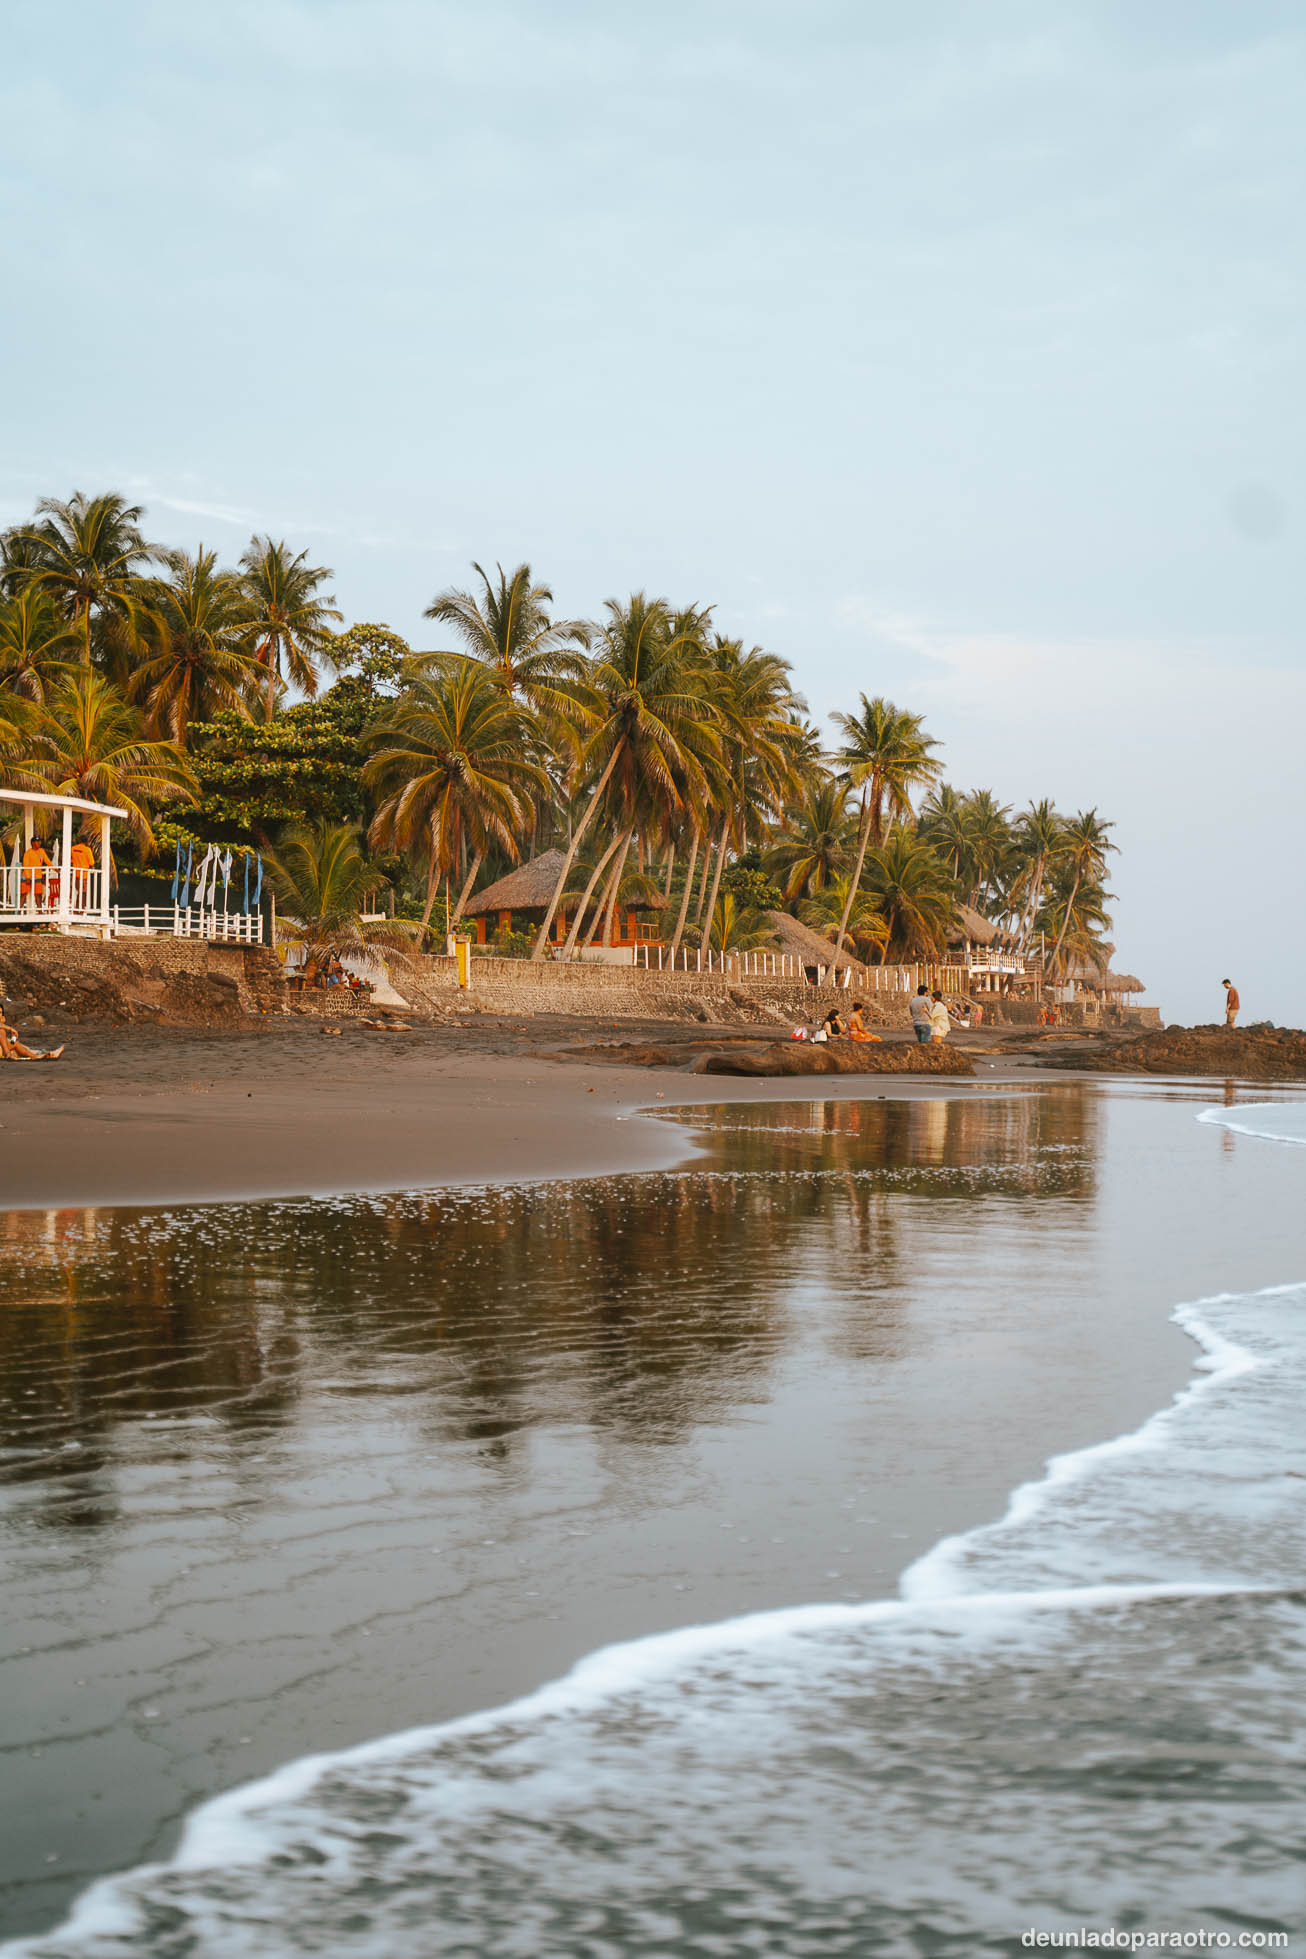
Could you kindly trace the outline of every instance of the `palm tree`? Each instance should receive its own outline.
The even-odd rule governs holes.
[[[940,766],[930,755],[938,743],[923,732],[923,717],[899,709],[884,697],[869,698],[861,694],[861,711],[853,716],[837,713],[832,717],[845,739],[837,756],[851,785],[863,789],[857,861],[846,899],[847,910],[835,941],[837,951],[843,946],[848,914],[859,888],[868,845],[882,846],[886,816],[901,819],[911,816],[911,789],[935,782]]]
[[[567,687],[582,671],[581,654],[588,640],[589,628],[580,620],[553,620],[548,612],[554,598],[550,587],[533,583],[530,564],[522,563],[508,576],[498,564],[494,581],[478,562],[472,566],[481,583],[480,594],[454,588],[437,595],[422,615],[450,628],[461,641],[465,654],[486,664],[507,696],[526,703],[547,727],[566,717],[571,698]]]
[[[722,726],[724,774],[719,799],[724,805],[711,888],[706,907],[709,920],[713,916],[731,833],[740,848],[761,831],[767,817],[800,788],[799,758],[804,752],[804,729],[799,716],[805,704],[793,693],[787,661],[756,646],[745,652],[741,642],[716,635],[709,650],[708,681],[711,701]]]
[[[575,777],[592,787],[583,813],[573,833],[531,958],[540,959],[577,850],[605,794],[622,829],[630,829],[641,816],[667,824],[689,801],[704,799],[707,789],[707,765],[721,752],[694,660],[696,647],[674,632],[673,616],[666,602],[637,592],[626,604],[610,599],[595,654],[574,692],[581,735]]]
[[[401,921],[364,922],[362,914],[367,903],[388,880],[378,866],[365,856],[359,831],[349,824],[323,823],[292,828],[265,857],[269,878],[288,923],[303,934],[312,955],[329,947],[348,953],[379,944],[401,947],[407,943],[413,930]]]
[[[705,942],[724,952],[741,952],[772,945],[775,933],[763,911],[741,905],[732,891],[722,893],[710,918]]]
[[[329,568],[307,564],[307,550],[292,555],[285,543],[255,535],[240,560],[249,607],[255,659],[267,668],[267,716],[272,719],[283,674],[289,683],[311,699],[318,687],[317,662],[329,658],[333,636],[329,623],[343,618],[330,595],[319,595],[319,586],[335,575]]]
[[[827,777],[806,783],[798,800],[785,807],[766,854],[767,869],[780,881],[786,902],[790,904],[824,890],[838,874],[847,870],[851,856],[853,822],[848,809],[848,787]]]
[[[902,824],[893,828],[885,842],[871,850],[866,869],[867,889],[887,927],[882,958],[938,955],[956,916],[956,902],[947,866],[931,847]]]
[[[150,651],[133,674],[130,696],[144,703],[151,732],[166,735],[184,745],[191,721],[208,722],[223,710],[244,713],[262,670],[250,646],[251,603],[240,575],[218,568],[216,553],[200,546],[194,556],[178,549],[163,554],[169,577],[150,581],[144,637]]]
[[[1013,841],[1010,823],[1010,806],[1000,806],[990,790],[973,791],[965,800],[963,820],[968,862],[968,902],[973,906],[978,904],[982,894],[993,890],[1010,859]]]
[[[1016,836],[1017,847],[1025,861],[1021,874],[1020,887],[1024,900],[1018,950],[1024,954],[1031,937],[1050,863],[1061,850],[1064,834],[1064,825],[1051,800],[1044,799],[1036,803],[1031,803],[1018,820]]]
[[[888,938],[888,927],[873,896],[864,889],[857,893],[848,913],[846,935],[851,948],[864,963],[882,960]],[[834,876],[828,884],[799,906],[798,917],[834,943],[851,887],[851,871],[845,871]]]
[[[136,614],[138,569],[152,554],[138,527],[144,511],[113,492],[89,499],[80,491],[65,503],[48,497],[37,504],[36,521],[11,532],[7,548],[27,563],[16,575],[50,595],[79,633],[82,664],[91,666],[93,612],[105,627],[115,624],[131,632]]]
[[[79,655],[80,639],[76,628],[62,616],[52,596],[35,583],[22,585],[13,598],[0,604],[0,688],[39,704],[44,703],[52,687],[67,677]]]
[[[153,850],[152,813],[159,803],[196,799],[196,782],[185,756],[173,741],[150,739],[140,713],[102,675],[79,669],[53,690],[29,771],[56,793],[125,807],[129,828],[144,852]]]
[[[548,788],[543,769],[523,754],[523,715],[484,666],[468,657],[434,666],[417,661],[408,671],[408,685],[373,728],[374,752],[364,768],[364,780],[381,798],[370,832],[372,844],[390,846],[425,858],[427,889],[421,928],[427,929],[440,881],[457,865],[469,868],[449,924],[459,920],[488,845],[497,843],[514,862],[519,854],[518,840],[530,822],[532,795]]]
[[[1105,872],[1106,856],[1118,848],[1108,840],[1107,834],[1115,825],[1100,818],[1096,808],[1080,813],[1063,825],[1060,856],[1071,878],[1071,885],[1065,901],[1065,911],[1051,961],[1052,968],[1059,970],[1063,945],[1073,917],[1081,884],[1098,882]]]

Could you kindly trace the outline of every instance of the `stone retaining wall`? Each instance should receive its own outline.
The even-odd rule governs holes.
[[[458,988],[455,961],[439,954],[392,966],[392,982],[417,1012],[484,1011],[522,1016],[538,1014],[705,1021],[724,1024],[739,1021],[773,1025],[821,1018],[832,1004],[846,1012],[856,994],[847,990],[770,977],[738,977],[615,967],[482,957],[473,958],[469,990]],[[897,1026],[909,1024],[906,1001],[886,998],[867,1001],[868,1017],[875,1025]]]
[[[282,1011],[285,992],[276,958],[270,949],[161,937],[109,941],[52,934],[6,932],[0,935],[0,986],[16,1019],[34,1013],[119,1022],[181,1021],[203,1025],[246,1015]]]

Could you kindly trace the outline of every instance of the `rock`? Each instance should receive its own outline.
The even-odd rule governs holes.
[[[972,1058],[944,1043],[927,1046],[916,1044],[810,1043],[791,1041],[737,1047],[707,1055],[694,1071],[706,1074],[764,1078],[809,1078],[834,1075],[860,1075],[904,1073],[962,1076],[973,1074]]]

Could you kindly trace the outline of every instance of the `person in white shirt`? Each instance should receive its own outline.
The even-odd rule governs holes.
[[[925,1044],[932,1038],[932,1005],[928,987],[922,984],[908,1006],[914,1031],[918,1043]]]
[[[932,996],[930,1014],[931,1040],[937,1042],[946,1040],[951,1028],[951,1024],[947,1008],[940,991],[935,989]]]

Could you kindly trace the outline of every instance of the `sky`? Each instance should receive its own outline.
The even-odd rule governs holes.
[[[481,563],[529,561],[569,617],[636,589],[715,607],[719,628],[785,655],[817,719],[879,692],[926,716],[955,786],[1097,810],[1113,822],[1116,955],[1169,1020],[1216,1019],[1230,974],[1250,1019],[1306,1022],[1306,928],[1301,847],[1306,676],[1302,630],[1306,15],[1274,0],[743,1],[257,0],[77,0],[8,11],[0,76],[0,523],[27,516],[39,495],[121,489],[146,505],[152,538],[236,555],[256,529],[330,564],[341,610],[433,644],[422,608]]]

